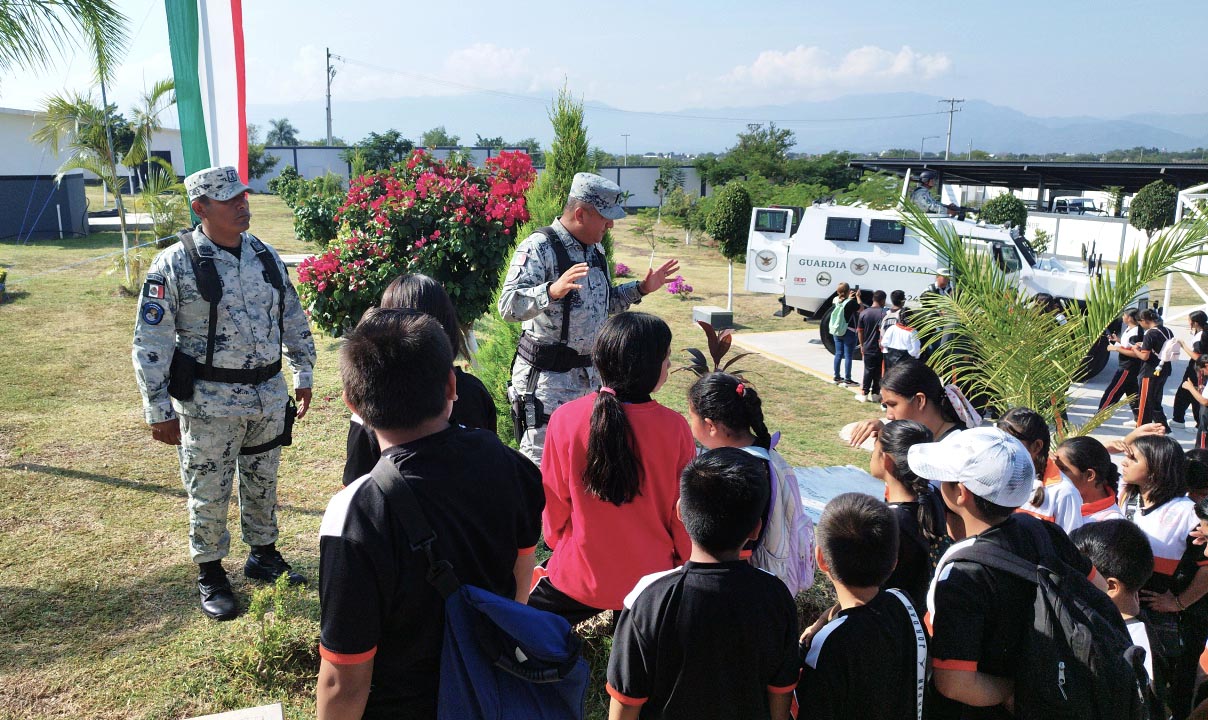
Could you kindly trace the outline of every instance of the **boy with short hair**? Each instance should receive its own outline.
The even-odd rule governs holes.
[[[949,528],[956,542],[941,559],[928,596],[934,686],[939,694],[964,706],[960,712],[981,717],[1013,717],[1003,705],[1013,702],[1016,672],[1028,661],[1023,644],[1032,628],[1035,585],[1008,573],[972,561],[946,560],[959,550],[975,543],[990,543],[1030,563],[1039,563],[1043,551],[1088,576],[1101,590],[1107,587],[1088,560],[1080,554],[1060,527],[1015,511],[1031,497],[1035,470],[1030,453],[1018,439],[997,428],[979,427],[951,436],[940,442],[913,445],[907,454],[908,467],[918,475],[940,482],[941,496],[950,513]]]
[[[913,720],[918,717],[924,686],[922,663],[926,656],[926,637],[914,607],[901,591],[879,589],[889,577],[897,561],[899,537],[896,517],[887,505],[873,497],[858,493],[845,493],[827,503],[816,530],[818,567],[833,581],[838,600],[838,612],[803,645],[803,671],[797,694],[802,719],[879,718],[886,720]]]
[[[883,360],[881,346],[881,325],[886,313],[885,305],[887,294],[881,290],[877,290],[872,293],[872,305],[860,312],[857,324],[857,330],[864,368],[861,391],[856,398],[859,402],[880,401],[880,379],[883,368]]]
[[[494,433],[451,426],[448,420],[457,391],[449,339],[440,324],[428,315],[405,309],[372,309],[344,339],[339,361],[345,401],[376,433],[382,449],[381,462],[394,462],[434,531],[439,555],[451,563],[459,580],[525,602],[533,567],[533,552],[540,535],[544,493],[539,471],[525,457],[503,445]],[[337,493],[329,503],[320,527],[321,663],[316,691],[319,720],[350,718],[435,717],[445,601],[425,579],[429,566],[424,554],[413,550],[405,529],[398,526],[391,511],[391,500],[368,474]]]
[[[1121,613],[1133,642],[1146,650],[1145,667],[1152,684],[1156,687],[1163,687],[1155,678],[1151,645],[1144,623],[1138,616],[1141,609],[1139,594],[1141,588],[1154,572],[1154,557],[1146,534],[1131,521],[1121,518],[1087,524],[1074,531],[1070,538],[1082,554],[1088,558],[1107,584],[1107,593]]]
[[[712,450],[693,459],[682,471],[678,511],[692,541],[692,555],[684,567],[643,577],[627,597],[618,621],[607,672],[610,720],[645,717],[788,719],[792,693],[798,680],[797,613],[793,598],[780,580],[739,558],[746,541],[758,537],[770,487],[766,461],[739,449],[726,447]]]

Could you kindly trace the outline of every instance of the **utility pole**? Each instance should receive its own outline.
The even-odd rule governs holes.
[[[949,116],[946,147],[944,159],[948,160],[950,156],[952,130],[954,113],[960,111],[956,104],[963,104],[966,100],[953,98],[938,101],[949,104],[948,112]]]
[[[331,101],[331,82],[336,74],[336,70],[332,65],[332,59],[343,60],[340,56],[334,55],[330,52],[330,48],[326,48],[326,125],[327,133],[326,142],[327,146],[331,146],[333,141]]]
[[[625,147],[624,153],[623,165],[627,167],[628,153],[628,139],[630,136],[630,134],[621,134],[624,139]]]

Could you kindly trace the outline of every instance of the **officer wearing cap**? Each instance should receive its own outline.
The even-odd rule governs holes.
[[[277,552],[276,487],[281,444],[288,444],[293,417],[303,417],[310,403],[312,370],[317,355],[308,322],[284,266],[275,251],[247,232],[251,218],[245,186],[234,167],[213,167],[188,175],[185,182],[192,209],[202,222],[191,231],[182,229],[178,242],[159,253],[151,265],[140,296],[133,343],[133,361],[146,419],[155,440],[177,447],[182,479],[188,495],[191,557],[199,566],[198,586],[203,612],[218,620],[237,616],[238,606],[221,562],[230,548],[226,520],[233,479],[238,469],[242,538],[252,547],[243,572],[251,579],[272,581],[284,573],[292,583],[306,582]],[[290,400],[281,370],[282,356],[292,369],[297,406]]]
[[[956,214],[958,210],[956,205],[942,203],[931,194],[931,190],[936,184],[938,177],[936,172],[931,170],[923,170],[919,176],[919,185],[911,195],[911,201],[926,213],[946,213],[951,216]]]
[[[679,268],[675,259],[647,272],[645,279],[613,287],[601,242],[607,230],[624,215],[621,187],[600,175],[577,173],[560,217],[519,244],[510,263],[497,307],[505,322],[523,322],[523,333],[513,363],[509,399],[521,452],[540,466],[547,420],[556,408],[597,388],[600,382],[590,358],[594,341],[609,314],[621,312],[664,285]]]

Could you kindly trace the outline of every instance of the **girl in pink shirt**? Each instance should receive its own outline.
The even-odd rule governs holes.
[[[671,331],[661,319],[645,313],[627,312],[608,319],[593,348],[593,362],[603,383],[599,391],[558,407],[549,420],[541,466],[546,498],[543,520],[544,539],[554,552],[544,567],[537,569],[529,605],[560,614],[574,625],[606,609],[621,610],[625,596],[643,576],[677,567],[691,555],[691,543],[676,510],[680,473],[694,455],[694,441],[685,418],[650,398],[668,378]]]

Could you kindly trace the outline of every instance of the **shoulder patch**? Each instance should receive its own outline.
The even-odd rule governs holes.
[[[527,262],[528,257],[528,253],[524,251],[518,251],[514,253],[512,265],[517,267],[522,266]]]
[[[164,299],[166,293],[162,276],[155,274],[149,274],[146,279],[143,289],[143,295],[148,298],[159,299]]]
[[[144,322],[151,325],[157,325],[162,321],[164,313],[163,307],[159,303],[153,302],[145,302],[141,309],[141,316]]]

